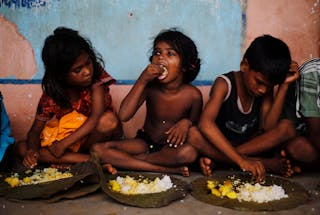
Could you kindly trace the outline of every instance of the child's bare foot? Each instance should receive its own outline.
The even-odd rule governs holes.
[[[291,170],[292,168],[292,174],[298,174],[302,172],[302,170],[300,166],[298,165],[292,165]],[[280,157],[287,158],[288,156],[288,155],[286,151],[285,150],[281,150],[280,154],[282,156]]]
[[[211,159],[210,159],[206,157],[204,157],[200,158],[200,162],[199,160],[200,165],[203,175],[208,176],[210,176],[212,173],[212,167],[213,165]]]
[[[61,170],[70,170],[70,169],[72,165],[70,164],[51,164],[51,166],[50,164],[51,168],[55,168]]]
[[[52,155],[58,158],[62,156],[64,154],[65,150],[65,147],[64,149],[61,145],[60,146],[58,141],[57,141],[56,141],[52,143],[53,144],[49,146],[48,149]]]
[[[190,176],[190,174],[189,170],[187,166],[184,166],[180,168],[180,171],[182,172],[180,172],[183,176],[188,177]]]
[[[103,163],[102,168],[108,172],[112,175],[114,175],[118,172],[117,171],[111,164],[104,164]]]
[[[292,176],[293,172],[293,169],[292,171],[290,160],[289,160],[285,158],[281,158],[275,157],[276,158],[262,159],[261,160],[265,167],[267,172],[283,176],[288,177]]]

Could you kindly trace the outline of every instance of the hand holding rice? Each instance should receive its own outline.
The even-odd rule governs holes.
[[[161,80],[167,77],[168,73],[169,73],[166,67],[162,65],[159,66],[161,67],[163,71],[162,74],[157,78],[160,80]]]

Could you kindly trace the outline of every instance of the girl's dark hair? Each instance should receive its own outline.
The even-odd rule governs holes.
[[[197,48],[193,41],[187,36],[182,33],[175,28],[172,28],[167,30],[161,31],[155,38],[153,44],[153,50],[159,42],[165,42],[169,44],[179,55],[181,60],[181,66],[184,71],[183,82],[188,83],[192,82],[197,76],[199,72],[201,60],[198,57],[198,53]],[[153,55],[151,55],[149,59],[151,63]]]
[[[269,35],[264,35],[259,37],[258,37],[253,41],[245,52],[244,57],[248,62],[250,69],[257,71],[263,74],[273,84],[278,84],[282,83],[285,79],[290,67],[291,61],[291,57],[289,49],[287,45],[281,40],[276,38]]]
[[[83,53],[87,53],[91,59],[93,63],[94,72],[93,73],[93,80],[95,80],[101,75],[102,69],[100,68],[104,67],[104,63],[100,54],[96,52],[89,40],[79,35],[78,31],[63,27],[59,27],[54,30],[53,35],[50,35],[45,39],[44,46],[42,50],[42,59],[44,64],[45,70],[44,76],[42,80],[42,89],[48,96],[52,97],[55,102],[60,106],[64,108],[68,108],[71,107],[71,103],[69,102],[69,98],[65,90],[65,78],[68,73],[78,57]]]

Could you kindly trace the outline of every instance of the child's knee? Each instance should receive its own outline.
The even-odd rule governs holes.
[[[105,133],[111,132],[115,130],[121,126],[120,120],[119,119],[113,112],[109,111],[109,112],[104,113],[102,117],[100,119],[98,124],[96,128],[98,132]]]
[[[91,151],[99,153],[99,152],[103,152],[104,153],[108,151],[108,149],[112,149],[112,148],[116,149],[117,143],[118,142],[112,141],[107,141],[109,142],[97,143],[93,144],[90,149]]]
[[[107,144],[110,142],[105,142],[103,143],[96,143],[91,146],[90,150],[93,152],[95,152],[99,154],[101,152],[105,152],[110,148],[112,148],[112,145],[111,144]]]
[[[192,163],[196,160],[197,156],[197,151],[191,146],[185,146],[178,154],[176,158],[177,159],[177,163],[182,164],[188,164]]]
[[[101,145],[103,144],[96,143],[92,145],[90,149],[92,152],[98,153],[102,150],[101,147],[102,149]]]
[[[308,163],[312,163],[318,159],[319,159],[318,154],[316,150],[308,140],[304,137],[297,137],[287,145],[287,151],[291,156],[293,159],[301,162]]]

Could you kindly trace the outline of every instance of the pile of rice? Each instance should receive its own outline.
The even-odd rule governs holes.
[[[263,203],[276,200],[279,200],[283,198],[288,198],[288,196],[285,192],[285,191],[282,187],[277,185],[267,186],[262,185],[258,183],[257,183],[253,185],[249,183],[244,183],[244,184],[237,187],[237,198],[240,202],[243,201],[250,201],[259,203]]]
[[[289,198],[285,191],[281,186],[273,184],[274,185],[267,186],[257,183],[253,184],[246,182],[244,182],[239,179],[234,179],[234,177],[231,177],[231,181],[228,180],[221,184],[216,181],[207,181],[207,188],[212,191],[210,192],[214,195],[222,198],[227,197],[230,199],[238,199],[239,202],[244,201],[262,203],[278,200],[285,198]],[[233,195],[227,195],[231,193]]]
[[[68,178],[73,176],[73,174],[69,172],[60,172],[58,169],[54,168],[44,168],[43,170],[37,169],[33,172],[31,176],[24,177],[23,179],[19,179],[19,174],[15,173],[9,177],[8,177],[4,180],[12,187],[20,186],[25,185],[37,184],[46,182],[53,181],[65,178]]]
[[[165,191],[173,187],[173,183],[168,175],[164,175],[161,179],[158,177],[153,180],[145,179],[141,179],[137,180],[134,178],[129,176],[123,177],[118,176],[115,180],[109,180],[109,184],[112,190],[116,192],[119,192],[123,194],[140,194],[157,193]]]

